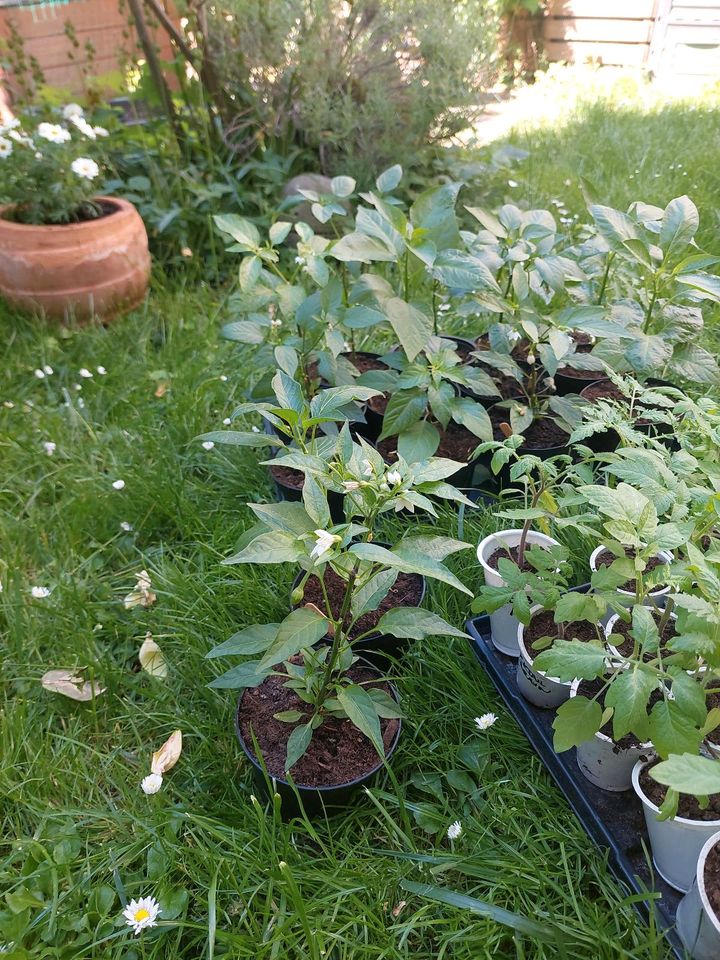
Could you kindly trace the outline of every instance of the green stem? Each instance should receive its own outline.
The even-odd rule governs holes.
[[[611,267],[615,254],[611,252],[609,254],[600,289],[598,297],[598,304],[602,304],[604,297],[608,280]]]
[[[654,306],[656,301],[658,292],[657,289],[657,282],[655,281],[653,286],[653,290],[642,328],[643,333],[647,333],[650,323]]]

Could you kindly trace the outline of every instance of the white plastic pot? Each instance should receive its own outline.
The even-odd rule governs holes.
[[[477,556],[483,571],[485,583],[490,586],[505,586],[504,581],[497,570],[493,569],[487,562],[489,557],[500,547],[512,548],[519,545],[522,534],[522,529],[511,529],[490,534],[479,543],[477,550]],[[512,612],[512,606],[508,604],[490,614],[492,640],[494,645],[500,652],[513,657],[519,657],[517,633],[519,622]],[[527,536],[527,546],[538,545],[547,548],[558,545],[556,540],[541,533],[530,530]]]
[[[613,631],[615,625],[619,619],[619,615],[613,614],[608,620],[605,626],[605,636],[607,648],[611,655],[619,658],[622,656],[619,652],[616,646],[609,642],[609,638]],[[672,612],[671,617],[675,621],[677,619],[677,615]]]
[[[629,790],[632,785],[633,770],[639,761],[645,761],[652,752],[652,745],[648,743],[622,748],[618,747],[611,738],[598,731],[591,740],[586,741],[577,747],[576,757],[579,769],[588,780],[602,789],[614,792]],[[581,680],[575,680],[571,687],[570,697],[576,697]]]
[[[647,761],[639,761],[632,772],[632,786],[642,803],[653,856],[653,862],[657,871],[671,886],[682,892],[687,892],[693,883],[699,856],[707,840],[720,830],[720,820],[700,821],[679,817],[661,821],[657,819],[659,808],[646,797],[640,788],[639,776]]]
[[[695,879],[689,891],[678,905],[676,916],[676,926],[684,946],[694,960],[716,960],[720,955],[720,921],[709,902],[706,892],[704,878],[706,858],[714,846],[720,842],[720,832],[714,834],[706,841],[700,853],[696,868]]]
[[[590,568],[593,573],[597,571],[597,559],[603,552],[607,550],[607,546],[601,545],[592,552],[589,561]],[[668,585],[658,588],[649,592],[649,596],[656,600],[667,595],[672,588]],[[673,559],[673,554],[667,551],[659,551],[657,555],[667,563],[671,563]],[[630,597],[636,596],[633,592],[618,588],[616,592],[622,595]]]
[[[517,684],[520,691],[529,702],[539,707],[546,708],[555,708],[567,700],[570,696],[572,681],[565,682],[549,677],[544,673],[536,670],[525,646],[524,639],[524,627],[523,623],[518,623],[517,634],[517,640],[519,652],[517,671]],[[541,605],[535,605],[531,610],[531,616],[542,609]]]

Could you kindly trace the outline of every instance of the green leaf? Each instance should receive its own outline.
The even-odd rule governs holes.
[[[261,668],[268,668],[293,656],[302,649],[311,647],[327,634],[328,620],[314,609],[302,607],[292,611],[279,625],[276,638],[267,651],[261,661]]]
[[[502,239],[507,238],[507,231],[496,217],[490,212],[478,207],[465,206],[466,210],[481,223],[482,226],[496,237]]]
[[[213,431],[200,435],[196,439],[200,441],[211,441],[215,443],[242,446],[261,447],[266,446],[283,447],[284,443],[278,436],[261,433],[225,430],[221,431]]]
[[[275,503],[266,503],[258,504],[248,503],[247,505],[262,522],[273,529],[298,537],[313,532],[317,525],[309,515],[301,503],[288,501],[280,501]]]
[[[429,459],[436,451],[440,442],[440,436],[438,430],[431,424],[424,420],[419,420],[412,424],[399,435],[398,442],[398,453],[408,464]]]
[[[220,231],[229,235],[239,244],[248,249],[254,249],[258,247],[260,243],[260,237],[257,227],[250,221],[237,215],[230,214],[228,215],[214,215],[213,218],[215,224]]]
[[[306,752],[312,739],[313,730],[312,723],[309,722],[295,728],[288,739],[285,766],[285,773],[289,772],[292,768],[301,758]]]
[[[310,473],[306,473],[302,491],[302,498],[305,509],[309,517],[316,523],[318,528],[326,529],[330,524],[331,520],[326,493]]]
[[[384,242],[373,237],[357,232],[353,232],[342,237],[331,246],[327,252],[336,259],[345,262],[358,262],[362,263],[381,262],[392,262],[398,259],[398,254]]]
[[[553,721],[554,737],[554,749],[558,754],[592,739],[602,726],[602,710],[598,702],[581,696],[576,696],[561,704]]]
[[[274,622],[269,624],[253,625],[235,633],[226,641],[216,646],[206,654],[206,659],[210,659],[227,656],[238,655],[249,655],[265,651],[276,637],[279,624]]]
[[[354,591],[352,599],[352,612],[353,618],[357,619],[365,613],[375,610],[385,597],[397,579],[398,570],[382,570],[375,574],[364,584]]]
[[[493,439],[492,423],[486,410],[482,405],[469,398],[455,398],[450,403],[453,420],[462,425],[481,440],[488,441]]]
[[[387,611],[379,621],[377,629],[382,633],[388,633],[396,637],[420,640],[427,636],[449,636],[465,638],[466,634],[446,622],[443,618],[427,610],[411,607],[396,607]]]
[[[600,233],[610,244],[613,249],[622,249],[623,242],[627,240],[638,239],[637,225],[625,214],[607,206],[593,204],[588,209],[596,224]]]
[[[716,302],[720,302],[720,277],[704,273],[695,273],[693,274],[681,274],[676,277],[677,281],[690,287],[704,294],[706,298]]]
[[[286,239],[292,227],[292,223],[285,221],[277,221],[269,227],[269,237],[273,245],[279,245]]]
[[[411,362],[427,345],[429,340],[433,333],[432,319],[422,311],[398,297],[392,297],[385,302],[384,307],[385,314],[407,357]]]
[[[258,535],[238,553],[222,561],[222,565],[232,565],[242,563],[257,563],[270,564],[297,561],[304,556],[304,551],[298,546],[294,537],[276,531],[272,531]]]
[[[259,278],[262,267],[262,262],[259,257],[253,255],[243,259],[240,265],[239,272],[239,283],[242,290],[247,292],[251,290],[256,284]]]
[[[585,620],[591,623],[597,623],[602,617],[606,610],[606,605],[602,599],[589,592],[569,591],[562,595],[555,606],[554,623],[567,623]]]
[[[274,714],[274,718],[281,722],[292,723],[296,723],[304,718],[305,714],[298,710],[287,710]]]
[[[269,676],[270,671],[261,667],[260,661],[248,661],[234,667],[208,684],[209,689],[240,689],[257,687]]]
[[[352,545],[349,552],[363,559],[370,560],[409,573],[416,573],[436,579],[446,583],[471,596],[471,591],[467,588],[441,563],[411,548],[401,549],[402,544],[391,551],[376,544],[363,543]]]
[[[223,338],[231,341],[254,344],[260,344],[264,342],[268,328],[254,321],[234,321],[224,325],[221,330],[220,334]]]
[[[354,192],[356,185],[356,181],[352,177],[340,175],[332,178],[331,183],[331,192],[337,197],[344,199],[348,197]]]
[[[413,424],[420,420],[426,410],[426,394],[417,389],[410,389],[406,390],[399,390],[391,396],[387,406],[383,422],[383,429],[379,438],[381,440],[405,431]]]
[[[382,193],[388,193],[395,189],[399,184],[402,178],[403,170],[401,164],[395,164],[380,173],[375,182],[378,190]]]
[[[424,238],[432,241],[439,250],[451,247],[459,250],[462,246],[462,241],[459,233],[455,211],[456,200],[462,184],[458,183],[447,183],[426,190],[415,200],[410,210],[410,219],[415,228],[421,228],[425,231]]]
[[[371,741],[381,758],[384,758],[385,754],[379,718],[373,701],[366,690],[359,685],[354,684],[339,688],[337,698],[351,722]]]
[[[699,797],[720,793],[720,762],[693,754],[686,753],[682,755],[671,754],[668,759],[652,767],[649,774],[660,783],[666,785],[679,792]]]
[[[402,880],[400,886],[410,893],[466,911],[493,921],[515,930],[518,934],[546,941],[558,942],[564,939],[561,933],[549,926],[538,923],[522,915],[443,887],[406,880]]]
[[[648,725],[647,708],[650,695],[657,686],[657,681],[653,674],[637,668],[630,668],[617,674],[605,694],[605,707],[613,707],[613,738],[616,742],[631,731],[643,742],[648,738]]]
[[[605,670],[606,651],[603,645],[598,641],[585,642],[577,640],[556,639],[552,647],[540,653],[534,660],[535,669],[544,672],[549,676],[565,682],[578,678],[590,680],[602,675]]]
[[[672,356],[672,346],[666,342],[665,338],[659,335],[648,335],[638,331],[625,353],[626,358],[632,365],[634,369],[645,372],[657,372],[662,369]]]
[[[673,753],[698,753],[701,739],[700,731],[694,723],[674,701],[664,700],[655,704],[650,713],[649,728],[651,740],[657,752],[662,758],[666,758]]]
[[[380,718],[387,719],[392,719],[401,718],[403,715],[396,700],[385,691],[377,687],[367,688],[368,694],[373,702],[376,713]]]
[[[632,633],[634,638],[641,648],[647,648],[648,651],[656,650],[659,644],[659,637],[657,625],[653,616],[649,608],[641,604],[636,604],[632,610]]]
[[[665,209],[662,221],[659,243],[665,253],[666,258],[669,258],[691,242],[699,226],[699,216],[697,208],[690,198],[685,195],[671,200]]]

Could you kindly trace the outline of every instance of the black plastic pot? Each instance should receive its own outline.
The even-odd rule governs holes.
[[[277,479],[268,466],[268,471],[276,490],[277,498],[284,501],[299,502],[302,500],[302,488],[296,488],[288,485]],[[328,505],[333,523],[337,524],[345,522],[344,505],[345,499],[343,495],[329,489],[328,494]]]
[[[620,441],[620,437],[615,430],[610,429],[586,438],[582,443],[597,453],[611,452],[616,449]],[[635,428],[638,432],[648,435],[653,434],[659,440],[671,448],[677,448],[677,442],[670,433],[669,428],[662,425],[647,423],[635,423]],[[665,380],[654,378],[649,378],[644,382],[647,387],[675,387],[675,385]],[[600,378],[592,383],[609,382],[608,378]],[[588,384],[579,395],[584,399],[588,399],[582,395],[584,390],[593,384]]]
[[[401,658],[410,645],[410,640],[406,638],[398,638],[394,636],[376,631],[358,642],[352,642],[353,650],[376,667],[384,670],[389,668],[393,661]],[[421,593],[417,604],[418,608],[422,606],[427,592],[427,585],[426,578],[419,574],[412,574],[421,580]],[[302,571],[295,576],[292,585],[292,591],[296,588],[304,575]],[[390,549],[390,544],[379,542],[375,544]],[[330,642],[329,637],[326,642]]]
[[[476,349],[474,341],[466,338],[446,334],[441,332],[437,336],[444,340],[450,341],[455,344],[456,349],[459,348],[463,348],[469,352],[473,351]],[[470,357],[464,358],[460,349],[458,349],[458,353],[463,363],[473,363],[474,358]]]
[[[238,740],[247,758],[252,766],[253,782],[259,794],[272,803],[273,792],[281,797],[281,813],[284,820],[301,815],[303,810],[308,817],[323,815],[327,812],[339,812],[356,799],[362,788],[366,786],[392,757],[397,747],[402,730],[402,720],[398,720],[398,729],[383,762],[379,759],[375,767],[359,778],[342,784],[331,786],[292,786],[289,781],[281,778],[271,778],[266,772],[254,753],[253,745],[245,742],[240,725],[240,715],[244,693],[240,697],[235,714],[235,729]],[[363,666],[377,673],[378,678],[383,679],[381,674],[371,663],[363,662]],[[394,699],[399,702],[398,694],[393,685],[389,684]]]
[[[601,372],[595,371],[583,371],[583,376],[579,377],[569,376],[558,370],[553,378],[555,386],[555,390],[558,395],[563,396],[570,394],[580,393],[582,389],[600,380],[608,379]]]
[[[570,453],[569,442],[562,444],[549,447],[534,447],[523,444],[517,449],[518,456],[531,455],[544,460],[557,456]],[[501,469],[497,477],[498,482],[501,487],[513,485],[510,475],[510,465],[506,464]],[[480,464],[485,467],[488,471],[491,471],[492,451],[480,455],[479,460]],[[488,412],[490,413],[493,408],[491,407]]]

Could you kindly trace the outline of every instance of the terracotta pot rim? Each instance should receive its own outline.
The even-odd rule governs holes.
[[[16,230],[20,232],[37,231],[64,232],[89,230],[107,221],[108,217],[120,213],[135,212],[135,207],[128,201],[122,198],[101,195],[92,198],[94,202],[98,202],[114,208],[102,216],[93,219],[75,223],[59,224],[26,224],[7,219],[5,215],[6,211],[14,209],[19,205],[15,204],[0,205],[0,228],[4,230]]]

